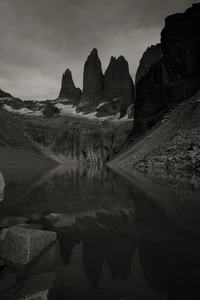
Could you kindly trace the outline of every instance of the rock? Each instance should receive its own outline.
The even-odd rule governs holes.
[[[62,80],[61,88],[60,93],[58,99],[65,100],[67,104],[76,104],[80,97],[82,93],[82,91],[78,88],[76,88],[73,80],[71,71],[68,68],[63,75]]]
[[[43,111],[43,114],[45,118],[52,118],[55,114],[59,114],[60,112],[60,110],[52,104],[49,102],[47,102],[46,106]]]
[[[98,106],[96,110],[97,112],[96,117],[106,117],[116,115],[118,113],[120,113],[120,102],[121,102],[120,98],[118,98],[111,101],[107,101],[109,102],[102,103]]]
[[[156,44],[158,45],[153,45],[147,48],[147,49],[144,53],[140,61],[139,66],[136,73],[136,80],[135,78],[136,83],[149,71],[150,67],[160,59],[162,55],[162,51],[161,44]]]
[[[102,102],[103,102],[102,98],[103,96],[104,82],[104,76],[102,70],[101,62],[98,56],[98,54],[97,49],[93,49],[89,56],[88,57],[86,62],[84,66],[83,85],[83,93],[79,101],[79,103],[77,107],[77,112],[81,111],[87,114],[88,113],[95,111],[96,107]]]
[[[13,98],[12,95],[8,93],[3,91],[3,90],[0,89],[0,98],[2,100],[1,98]]]
[[[23,266],[28,264],[36,257],[47,247],[53,242],[55,242],[56,238],[56,232],[51,232],[34,229],[28,229],[17,227],[9,227],[5,240],[0,250],[0,256],[4,259],[17,266]]]
[[[5,293],[7,291],[13,287],[16,283],[16,274],[10,273],[12,274],[9,274],[4,277],[0,280],[0,297],[1,299],[1,294]]]
[[[8,230],[7,229],[4,229],[0,230],[0,248],[1,246],[4,241]]]
[[[165,26],[161,34],[161,44],[163,55],[158,61],[151,66],[149,70],[137,83],[137,92],[135,101],[134,128],[133,126],[132,138],[143,133],[156,124],[172,106],[176,106],[181,102],[193,96],[200,87],[200,83],[199,79],[200,73],[200,49],[199,36],[200,24],[199,20],[200,8],[200,4],[195,4],[183,14],[176,14],[167,18],[166,17]]]
[[[126,60],[123,56],[121,56],[116,59],[115,57],[111,57],[111,59],[108,67],[105,73],[104,91],[105,97],[106,97],[110,100],[114,101],[116,99],[120,99],[120,111],[121,115],[119,116],[123,117],[127,112],[128,107],[133,104],[134,96],[134,88],[133,81],[130,75],[129,70],[128,62]]]
[[[48,300],[50,292],[53,286],[53,284],[55,277],[55,273],[49,273],[46,273],[34,275],[30,277],[19,292],[20,298],[20,300]]]

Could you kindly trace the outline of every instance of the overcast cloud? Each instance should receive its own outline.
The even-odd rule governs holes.
[[[79,0],[0,0],[0,88],[10,93],[14,96],[24,99],[36,99],[40,100],[56,98],[59,92],[62,74],[67,68],[71,69],[76,86],[82,88],[83,67],[86,59],[92,49],[97,47],[104,71],[111,57],[122,55],[128,60],[131,74],[134,78],[141,56],[147,47],[160,41],[160,32],[164,25],[164,18],[173,13],[185,11],[195,0]]]

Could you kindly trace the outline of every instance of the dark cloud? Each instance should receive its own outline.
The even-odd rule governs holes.
[[[103,67],[105,69],[111,56],[124,55],[129,62],[131,73],[134,76],[142,54],[149,45],[157,43],[160,38],[160,32],[164,24],[165,17],[172,13],[181,12],[191,5],[194,1],[184,0],[81,0],[0,0],[0,39],[1,43],[0,54],[0,87],[18,97],[33,99],[55,98],[59,92],[61,75],[67,67],[71,69],[77,86],[82,87],[82,75],[84,63],[89,53],[94,47],[98,48]]]

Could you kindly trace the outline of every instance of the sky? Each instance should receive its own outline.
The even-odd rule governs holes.
[[[158,43],[160,39],[160,33],[164,25],[164,19],[171,14],[185,11],[196,0],[144,0],[0,0],[0,89],[9,92],[15,97],[30,100],[44,100],[57,98],[60,88],[62,75],[68,67],[72,72],[73,78],[76,86],[82,88],[84,62],[93,48],[97,48],[104,72],[112,56],[118,56],[122,55],[127,59],[133,80],[142,55],[148,46]]]

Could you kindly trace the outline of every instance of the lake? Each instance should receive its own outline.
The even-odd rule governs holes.
[[[165,194],[161,195],[159,199],[154,199],[153,187],[151,186],[151,193],[138,187],[110,170],[106,169],[101,170],[96,167],[88,169],[75,167],[74,165],[53,167],[28,165],[0,166],[0,171],[3,175],[5,183],[4,197],[0,205],[0,228],[12,225],[17,225],[48,230],[55,230],[58,236],[57,243],[42,258],[34,268],[33,273],[37,274],[51,271],[56,273],[54,292],[56,291],[58,300],[71,299],[128,299],[181,299],[185,296],[189,299],[199,299],[200,258],[199,203],[182,203]]]

